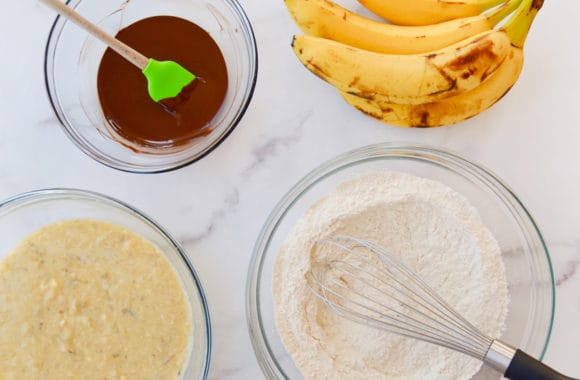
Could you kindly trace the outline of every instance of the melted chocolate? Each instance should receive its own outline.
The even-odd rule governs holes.
[[[228,84],[227,71],[224,58],[218,46],[206,31],[189,21],[171,16],[157,16],[138,21],[117,32],[117,38],[134,48],[146,56],[160,60],[174,60],[198,77],[175,98],[163,100],[159,103],[154,102],[148,95],[146,78],[137,68],[110,49],[106,50],[98,71],[97,86],[99,98],[104,115],[115,132],[124,139],[142,146],[165,148],[185,144],[195,138],[209,133],[208,124],[217,113],[224,99]]]

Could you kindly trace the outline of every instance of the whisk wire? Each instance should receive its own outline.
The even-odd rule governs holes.
[[[484,344],[491,344],[491,339],[487,338],[483,335],[471,324],[457,313],[426,284],[419,278],[399,260],[395,257],[390,255],[379,246],[372,242],[360,239],[339,235],[336,239],[347,239],[358,244],[358,246],[349,247],[337,242],[336,240],[327,242],[348,251],[350,255],[355,256],[363,260],[368,260],[368,258],[356,252],[354,248],[364,248],[376,254],[377,258],[387,265],[383,267],[377,266],[373,263],[369,262],[369,267],[379,271],[381,267],[385,272],[381,273],[385,275],[385,279],[390,276],[395,277],[394,269],[403,275],[403,280],[395,278],[395,282],[419,298],[426,304],[432,307],[431,309],[421,304],[423,308],[444,320],[452,323],[456,327],[475,339],[484,341]],[[420,295],[405,284],[412,284],[417,285],[422,292],[426,293],[426,295]],[[382,282],[405,296],[406,294],[389,283]],[[375,277],[378,281],[382,281],[380,277]],[[411,297],[412,300],[419,304],[419,302]],[[439,310],[443,308],[447,313]]]
[[[444,346],[470,355],[479,359],[484,358],[493,340],[486,336],[459,314],[399,260],[371,241],[340,235],[330,239],[322,241],[348,253],[345,259],[336,259],[315,263],[307,276],[308,283],[316,295],[335,313],[352,321],[361,322],[369,326],[389,331],[404,336]]]
[[[373,279],[393,289],[398,295],[388,294],[393,300],[406,310],[414,312],[424,319],[412,317],[408,312],[406,315],[400,313],[395,309],[385,304],[381,304],[364,294],[354,293],[359,297],[368,302],[372,303],[389,311],[395,313],[395,317],[377,311],[380,316],[394,320],[400,323],[406,320],[407,323],[420,332],[433,337],[442,338],[441,329],[447,334],[446,338],[453,341],[458,344],[463,344],[467,346],[471,346],[471,344],[466,342],[461,335],[453,327],[446,324],[445,316],[438,315],[437,311],[425,306],[415,299],[406,297],[416,305],[416,306],[404,301],[404,292],[388,283],[384,282],[381,278],[366,270],[353,264],[336,261],[332,263],[334,268],[347,275],[356,276],[356,274],[343,268],[339,268],[339,264],[343,264],[364,272]],[[383,293],[383,290],[379,288],[367,280],[356,278],[371,289]],[[342,287],[344,290],[354,292],[354,290],[337,283],[336,285]],[[440,329],[429,324],[424,322],[425,319],[436,324]],[[431,312],[440,318],[434,318],[428,313]],[[477,350],[478,345],[474,345],[470,349]],[[417,307],[424,308],[427,312],[421,310]],[[362,306],[361,302],[356,304]],[[405,286],[411,292],[413,291]]]
[[[412,273],[401,261],[394,257],[388,255],[382,248],[371,242],[367,242],[369,246],[364,248],[371,249],[377,253],[379,259],[384,262],[388,261],[389,266],[375,268],[383,274],[385,278],[393,277],[396,283],[420,299],[424,304],[420,302],[415,297],[410,297],[411,300],[421,306],[428,312],[440,318],[438,322],[443,321],[448,322],[453,326],[448,326],[441,323],[441,326],[445,326],[451,331],[460,330],[474,339],[485,341],[486,337],[481,334],[478,330],[465,319],[458,314],[427,285],[419,278]],[[393,286],[378,277],[374,278],[391,287]],[[410,288],[407,284],[412,284],[418,287],[418,291]],[[399,272],[403,278],[397,278],[394,271]],[[397,289],[403,296],[407,296],[404,292]],[[366,242],[355,239],[362,245]],[[429,314],[422,314],[429,319]],[[350,253],[357,255],[354,250]],[[362,254],[357,256],[362,258]],[[441,308],[445,309],[442,312]],[[491,339],[488,343],[491,344]]]
[[[406,296],[405,289],[415,297],[406,297],[408,299],[413,303],[422,308],[425,312],[419,310],[411,306],[397,297],[392,296],[398,302],[427,318],[432,319],[443,328],[447,328],[453,331],[453,328],[446,325],[441,321],[447,321],[447,315],[444,314],[437,309],[437,304],[431,303],[429,298],[424,296],[415,290],[406,285],[407,281],[396,280],[396,274],[388,268],[386,268],[386,272],[381,271],[379,268],[373,268],[378,271],[381,276],[378,276],[360,267],[355,268],[363,272],[364,272],[378,282],[398,293],[402,298]],[[395,278],[395,282],[400,285],[403,289],[400,289],[389,282],[384,281],[383,278],[388,278],[390,277]],[[463,325],[452,319],[450,321],[456,328],[463,329]],[[367,285],[370,286],[379,291],[381,290],[367,282]],[[354,273],[348,273],[354,276],[357,275]],[[464,332],[470,333],[469,329]],[[345,264],[353,266],[351,265],[353,264],[347,263]],[[432,318],[434,316],[440,319]],[[353,251],[355,255],[357,254]]]
[[[399,281],[403,286],[407,283],[416,284],[423,292],[427,293],[425,297],[421,297],[423,301],[430,304],[436,308],[441,307],[448,313],[441,312],[443,319],[451,319],[457,321],[457,326],[463,329],[475,338],[481,339],[487,343],[491,344],[491,339],[482,334],[479,330],[460,314],[455,311],[452,307],[435,292],[419,277],[395,256],[391,255],[382,247],[370,241],[344,235],[340,235],[336,238],[351,239],[362,247],[376,254],[380,260],[389,264],[388,269],[395,269],[400,272],[407,281]],[[434,305],[430,300],[436,301]]]
[[[334,313],[346,319],[359,323],[363,323],[367,326],[385,330],[385,326],[388,326],[392,328],[391,332],[395,332],[399,335],[409,338],[417,339],[452,349],[458,351],[464,352],[470,355],[475,356],[479,355],[477,351],[466,349],[463,345],[452,342],[433,336],[423,335],[417,334],[417,332],[411,329],[407,329],[395,324],[383,321],[378,321],[371,318],[365,318],[361,315],[357,315],[350,312],[350,310],[334,303],[330,303],[323,297],[319,296],[322,300]]]
[[[444,308],[448,313],[445,317],[450,317],[455,320],[459,321],[458,326],[460,326],[474,336],[491,344],[491,338],[484,335],[466,319],[462,315],[458,313],[445,301],[424,282],[421,278],[417,276],[397,258],[389,254],[380,246],[370,241],[349,237],[345,235],[342,235],[343,238],[348,238],[352,239],[364,247],[365,246],[377,254],[381,260],[385,260],[389,262],[409,279],[414,283],[416,283],[423,291],[427,293],[430,298],[436,301],[437,305]]]
[[[335,313],[352,321],[357,322],[361,322],[372,327],[388,330],[407,337],[419,339],[451,348],[457,350],[465,352],[473,356],[479,357],[481,353],[475,345],[468,344],[459,337],[448,332],[448,335],[436,333],[438,330],[432,328],[428,325],[412,317],[402,318],[400,314],[393,316],[380,311],[372,307],[367,303],[362,303],[346,297],[341,293],[334,290],[332,286],[343,290],[350,291],[350,289],[336,280],[328,280],[330,284],[324,285],[310,273],[311,278],[320,288],[322,296],[318,295]],[[396,313],[396,310],[377,303],[373,300],[367,297],[362,296],[361,298],[374,303],[380,307]],[[331,300],[337,298],[338,303]]]

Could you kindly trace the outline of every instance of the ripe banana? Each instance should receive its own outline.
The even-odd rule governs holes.
[[[498,69],[494,76],[471,91],[430,103],[420,104],[399,104],[376,100],[370,100],[342,92],[341,94],[347,102],[360,111],[387,124],[409,127],[434,127],[453,124],[467,119],[477,115],[490,107],[500,99],[503,95],[507,93],[516,81],[523,65],[523,53],[521,49],[516,48],[511,51],[506,60]]]
[[[425,26],[399,26],[376,21],[356,14],[329,0],[285,0],[285,4],[297,24],[305,34],[329,39],[355,47],[379,53],[396,54],[415,54],[438,50],[467,38],[491,29],[513,11],[522,0],[510,0],[487,15],[480,15],[448,21],[437,24]]]
[[[371,52],[326,39],[308,36],[295,36],[292,46],[298,57],[305,66],[315,74],[342,91],[370,99],[378,95],[389,102],[402,103],[420,103],[429,102],[471,90],[477,86],[494,72],[505,58],[510,49],[511,42],[505,33],[495,30],[489,30],[443,49],[429,53],[410,55],[388,55]]]
[[[377,15],[398,25],[428,25],[454,19],[472,16],[480,14],[484,11],[500,4],[506,0],[357,0],[365,7]]]
[[[340,93],[349,104],[372,117],[389,124],[411,127],[432,127],[453,124],[477,115],[492,106],[510,90],[517,80],[522,69],[524,60],[523,47],[530,27],[537,13],[543,4],[543,0],[523,0],[522,5],[503,30],[512,42],[511,48],[505,60],[491,77],[472,90],[458,95],[449,97],[438,101],[421,104],[398,104],[379,99],[367,99],[343,92]]]

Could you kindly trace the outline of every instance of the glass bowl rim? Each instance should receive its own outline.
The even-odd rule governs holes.
[[[61,117],[57,103],[51,94],[51,89],[55,90],[49,80],[49,53],[53,43],[57,44],[61,33],[56,34],[57,26],[61,20],[68,21],[61,16],[57,15],[50,29],[44,51],[44,61],[43,66],[45,90],[53,112],[69,140],[83,153],[100,164],[119,171],[140,174],[149,174],[170,172],[190,165],[204,158],[220,146],[238,126],[248,109],[254,94],[257,82],[258,72],[258,49],[254,31],[246,12],[237,0],[222,0],[230,3],[239,17],[244,33],[250,44],[249,54],[250,58],[250,86],[245,89],[246,93],[241,107],[237,110],[237,114],[225,131],[200,154],[180,160],[178,164],[165,164],[162,168],[128,167],[123,164],[118,165],[104,160],[101,156],[108,158],[111,157],[96,150],[99,154],[95,154],[93,147],[87,147],[77,136],[76,130]],[[83,0],[66,0],[65,4],[75,9]]]
[[[181,259],[192,278],[195,285],[195,290],[199,296],[201,310],[204,317],[205,327],[203,334],[206,341],[206,351],[204,354],[204,364],[201,373],[203,379],[207,379],[209,374],[212,346],[211,318],[207,299],[200,279],[185,251],[181,246],[167,231],[151,218],[138,209],[118,199],[92,191],[73,188],[45,188],[21,193],[4,200],[0,201],[0,216],[7,209],[25,206],[30,202],[70,199],[101,202],[121,210],[125,213],[138,218],[143,222],[151,227],[171,244],[175,251]],[[188,297],[188,302],[191,303]]]
[[[487,186],[491,189],[495,188],[506,195],[506,200],[517,206],[530,223],[540,243],[545,256],[550,278],[551,297],[550,320],[545,340],[538,360],[542,360],[547,350],[553,328],[555,310],[556,294],[555,280],[552,263],[548,248],[535,220],[514,191],[500,178],[484,166],[468,159],[457,153],[446,149],[425,144],[398,142],[386,142],[368,145],[345,152],[326,161],[312,169],[287,191],[277,203],[269,214],[260,231],[253,248],[247,276],[246,291],[246,320],[254,352],[264,375],[276,375],[283,378],[287,378],[271,349],[263,324],[261,308],[259,304],[260,292],[259,280],[263,269],[265,256],[274,232],[284,217],[294,204],[301,198],[303,194],[320,181],[347,167],[379,157],[400,158],[426,162],[431,164],[443,166],[433,159],[438,158],[460,166],[465,170],[476,173],[485,180]],[[448,169],[458,174],[455,168]],[[505,203],[504,199],[498,198],[500,202]]]

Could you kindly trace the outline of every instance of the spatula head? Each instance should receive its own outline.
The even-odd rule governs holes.
[[[148,82],[148,91],[151,98],[156,102],[166,99],[176,97],[181,92],[183,88],[191,83],[197,77],[177,63],[172,61],[157,61],[150,58],[148,65],[142,71]]]

